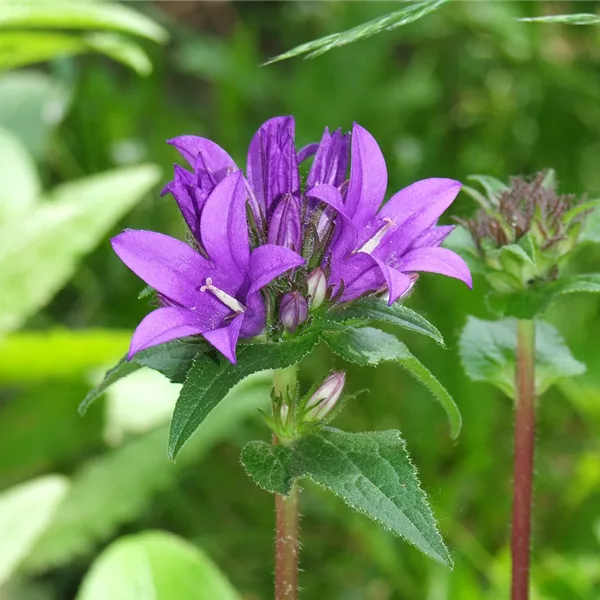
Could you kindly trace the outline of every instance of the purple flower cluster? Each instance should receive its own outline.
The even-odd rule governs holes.
[[[237,339],[257,336],[273,324],[294,332],[308,317],[309,311],[325,303],[348,302],[368,294],[386,294],[390,304],[409,293],[420,271],[437,272],[471,284],[470,272],[461,257],[440,246],[453,227],[437,225],[437,220],[458,194],[460,183],[449,179],[433,178],[419,181],[395,194],[381,207],[388,181],[384,158],[372,135],[355,123],[350,135],[326,130],[320,142],[295,150],[295,124],[292,117],[276,117],[263,124],[250,142],[245,176],[224,149],[204,138],[184,135],[169,141],[189,163],[191,171],[175,165],[174,179],[162,192],[173,195],[194,239],[190,245],[171,237],[150,231],[127,230],[112,239],[113,248],[124,263],[156,291],[161,306],[142,319],[133,336],[128,357],[146,348],[178,338],[200,335],[234,363]],[[312,164],[303,186],[299,173],[299,164],[312,157]]]

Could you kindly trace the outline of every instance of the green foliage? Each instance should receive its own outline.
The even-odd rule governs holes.
[[[250,343],[238,346],[237,353],[237,365],[233,364],[223,357],[215,357],[202,353],[198,354],[186,378],[174,411],[169,440],[169,457],[176,459],[184,445],[201,425],[210,412],[218,405],[233,386],[251,374],[270,369],[281,369],[297,363],[313,349],[319,337],[316,333],[309,333],[302,336],[277,343]]]
[[[317,435],[310,435],[286,446],[276,446],[256,441],[246,444],[242,454],[242,463],[255,483],[272,493],[287,495],[295,479],[308,479],[329,490],[339,497],[350,507],[364,514],[414,545],[428,556],[447,566],[453,565],[451,559],[439,533],[427,499],[419,484],[416,471],[405,448],[405,444],[398,431],[349,433],[333,430],[325,430]]]
[[[435,10],[447,0],[425,0],[411,4],[407,7],[362,24],[343,32],[332,34],[304,44],[271,59],[265,64],[269,64],[304,54],[308,54],[305,58],[314,58],[323,54],[332,49],[370,37],[384,31],[388,31],[415,21]]]
[[[68,491],[69,485],[67,478],[56,475],[48,475],[15,487],[2,493],[0,497],[0,584],[4,583],[27,554],[37,539],[48,526],[58,505]]]
[[[165,454],[165,447],[168,437],[168,425],[161,426],[126,443],[122,446],[85,463],[73,476],[71,490],[59,508],[51,524],[35,545],[24,566],[28,572],[38,572],[66,564],[74,558],[88,554],[99,543],[107,539],[122,525],[130,522],[147,509],[155,495],[175,486],[181,470],[205,456],[212,447],[228,436],[246,419],[267,403],[269,396],[269,380],[262,378],[250,378],[232,390],[228,397],[207,417],[205,426],[189,443],[190,447],[175,467]]]
[[[0,30],[5,30],[0,37],[0,70],[13,68],[62,56],[94,51],[103,53],[144,75],[150,74],[152,67],[149,58],[140,46],[122,34],[143,37],[162,44],[168,40],[168,34],[162,27],[143,15],[122,5],[110,2],[54,2],[50,5],[43,2],[24,0],[17,2],[0,2]],[[83,33],[55,32],[51,29],[82,30]],[[84,33],[88,30],[101,30],[96,33]],[[38,28],[50,29],[50,31],[34,31]]]
[[[0,287],[3,291],[0,301],[0,332],[12,331],[21,325],[25,319],[41,308],[65,283],[72,275],[81,256],[92,250],[106,234],[109,229],[157,183],[160,171],[154,166],[146,165],[103,174],[60,186],[54,190],[48,199],[37,204],[34,209],[23,212],[0,224]]]
[[[452,438],[458,437],[462,423],[460,411],[449,393],[428,369],[411,353],[403,342],[399,341],[396,337],[377,329],[369,327],[359,328],[345,326],[338,331],[324,332],[323,338],[333,351],[345,360],[363,366],[375,366],[385,362],[391,362],[398,363],[419,381],[424,384],[440,403],[446,412],[449,421]]]
[[[412,331],[428,336],[444,347],[444,340],[439,330],[419,313],[399,303],[395,303],[390,306],[383,300],[376,298],[365,298],[338,308],[324,310],[320,316],[325,324],[330,323],[341,323],[351,325],[364,325],[374,322],[386,322],[407,330]]]
[[[584,13],[577,14],[551,15],[546,16],[523,18],[518,19],[519,21],[526,22],[554,23],[576,25],[596,25],[600,24],[600,16],[594,14]]]
[[[470,317],[460,337],[460,356],[466,373],[473,381],[482,381],[493,384],[511,398],[515,399],[515,361],[517,341],[516,320],[512,319],[489,322]],[[547,322],[536,321],[535,358],[536,369],[535,374],[536,395],[541,395],[549,388],[561,380],[582,374],[585,370],[585,365],[574,358],[559,332]]]
[[[135,598],[154,598],[162,600],[240,600],[239,595],[210,559],[199,549],[186,541],[166,532],[151,531],[118,539],[100,555],[83,581],[77,600],[131,600]]]
[[[578,293],[600,293],[600,274],[594,273],[562,277],[552,282],[536,282],[530,285],[527,290],[509,294],[503,294],[496,292],[491,292],[487,297],[487,303],[490,310],[500,316],[509,316],[521,319],[530,319],[543,314],[563,296]]]

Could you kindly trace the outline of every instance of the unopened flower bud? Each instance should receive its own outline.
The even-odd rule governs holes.
[[[327,280],[324,271],[319,267],[312,271],[307,280],[310,308],[317,308],[322,305],[326,298],[327,292]]]
[[[298,326],[305,322],[308,316],[308,307],[306,299],[298,292],[292,292],[284,295],[281,301],[279,312],[280,319],[285,328],[292,333],[296,330]]]
[[[285,194],[279,201],[271,217],[268,228],[268,243],[283,246],[295,251],[299,251],[301,247],[301,231],[300,208],[297,199],[291,194]]]
[[[333,409],[339,400],[343,390],[345,382],[345,372],[334,372],[326,378],[308,400],[305,406],[306,411],[305,416],[305,421],[319,421],[325,418]]]
[[[287,404],[283,404],[280,408],[280,419],[282,423],[286,423],[289,413],[289,407]]]

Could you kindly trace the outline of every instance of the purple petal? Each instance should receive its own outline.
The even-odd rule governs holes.
[[[127,358],[130,360],[136,353],[147,348],[180,338],[203,333],[206,329],[206,324],[202,323],[198,315],[187,309],[175,307],[165,307],[154,310],[146,316],[137,327],[132,338]]]
[[[174,165],[174,180],[165,186],[161,192],[161,196],[171,193],[175,200],[190,230],[195,237],[199,239],[199,225],[200,213],[205,199],[198,193],[197,180],[196,176],[178,165]]]
[[[385,238],[379,246],[375,254],[384,260],[392,252],[399,256],[405,251],[416,238],[434,225],[442,214],[450,205],[456,197],[461,187],[460,182],[454,180],[441,178],[432,178],[416,182],[394,195],[382,208],[375,219],[368,226],[376,228],[378,223],[383,223],[383,219],[390,219],[395,225],[395,229],[389,234]]]
[[[336,225],[336,233],[331,246],[334,259],[340,257],[344,257],[355,249],[358,235],[353,222],[346,213],[341,194],[337,188],[328,184],[322,184],[314,187],[307,193],[307,197],[316,199],[326,204],[337,212],[339,219]]]
[[[242,313],[233,319],[230,324],[225,327],[208,331],[203,334],[205,339],[225,356],[231,363],[236,364],[236,346],[244,316]]]
[[[258,130],[251,141],[248,152],[246,174],[251,187],[262,210],[265,215],[274,195],[278,183],[281,148],[286,134],[290,135],[293,141],[295,130],[295,120],[290,116],[284,117],[275,117],[265,122]]]
[[[285,194],[279,201],[271,217],[268,229],[268,235],[267,240],[269,244],[274,244],[286,247],[297,252],[301,250],[301,230],[300,207],[296,198],[290,194]]]
[[[353,127],[351,146],[351,163],[350,180],[345,202],[347,214],[351,217],[357,229],[360,230],[375,215],[383,200],[387,184],[387,172],[384,158],[377,143],[371,134],[359,125],[355,123]]]
[[[410,246],[409,251],[424,247],[435,247],[440,246],[455,228],[452,224],[448,226],[439,226],[433,227],[427,230],[415,239]]]
[[[298,163],[301,163],[309,158],[314,155],[317,151],[319,147],[319,143],[312,143],[305,146],[298,151],[297,156]]]
[[[439,247],[429,247],[416,249],[403,256],[396,266],[398,270],[405,272],[417,272],[421,271],[438,273],[461,280],[469,287],[472,288],[472,278],[468,267],[464,261],[459,255],[448,249]]]
[[[375,259],[387,284],[389,295],[388,304],[391,306],[394,302],[408,291],[412,287],[413,281],[410,277],[377,259]]]
[[[189,135],[184,135],[167,141],[174,146],[192,167],[196,168],[199,155],[202,157],[205,167],[209,170],[217,184],[230,173],[239,169],[233,160],[225,150],[210,140],[201,137]]]
[[[245,201],[247,197],[244,179],[240,171],[228,176],[220,182],[207,200],[202,212],[201,229],[202,242],[210,258],[220,270],[239,277],[247,271],[250,251]]]
[[[344,282],[344,289],[340,301],[347,301],[355,299],[367,292],[373,292],[378,290],[385,284],[385,280],[375,259],[369,255],[364,253],[356,253],[346,260],[333,264],[331,274],[329,280],[334,288],[334,294],[337,292],[342,281]]]
[[[150,231],[136,230],[127,230],[111,239],[113,250],[129,268],[149,285],[168,298],[184,306],[191,307],[196,305],[201,294],[199,288],[206,277],[211,275],[213,265],[185,243],[166,235]]]
[[[301,256],[289,249],[281,246],[267,244],[260,246],[253,251],[250,257],[250,267],[249,271],[252,284],[246,295],[250,296],[279,276],[289,270],[303,265],[305,261]]]
[[[256,292],[246,297],[245,305],[247,309],[244,313],[244,318],[240,332],[240,337],[247,338],[256,336],[264,332],[266,324],[266,315],[264,301],[260,292]]]
[[[340,129],[336,130],[333,134],[330,134],[328,128],[325,129],[314,160],[308,175],[306,183],[306,189],[309,190],[314,186],[325,183],[336,186],[340,186],[346,178],[346,174],[349,156],[350,136],[342,134]]]

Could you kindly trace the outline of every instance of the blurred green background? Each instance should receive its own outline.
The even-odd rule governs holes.
[[[273,114],[294,114],[299,146],[318,139],[324,126],[349,128],[355,120],[374,134],[387,158],[391,193],[421,177],[442,176],[463,180],[474,172],[506,177],[554,167],[563,192],[600,196],[600,28],[517,22],[516,17],[550,13],[600,12],[599,2],[453,2],[415,23],[330,52],[313,60],[294,59],[262,68],[261,62],[298,44],[398,9],[397,2],[185,2],[165,1],[125,3],[130,11],[145,15],[168,31],[122,32],[124,37],[85,37],[87,46],[56,56],[41,51],[53,43],[40,23],[26,25],[41,50],[24,69],[13,58],[33,40],[0,29],[0,152],[0,430],[0,485],[5,489],[48,473],[67,475],[69,488],[41,536],[30,540],[0,596],[3,600],[67,600],[75,597],[84,574],[100,551],[121,535],[152,529],[171,531],[205,550],[246,600],[272,597],[273,497],[253,486],[238,461],[242,442],[269,437],[255,409],[265,402],[266,380],[258,378],[224,404],[173,466],[166,458],[168,414],[177,390],[155,373],[142,373],[122,382],[82,420],[76,408],[93,381],[126,350],[130,333],[149,308],[137,295],[144,285],[113,255],[107,238],[125,227],[153,229],[183,238],[185,229],[172,199],[157,195],[178,157],[164,140],[185,133],[213,138],[243,165],[248,142],[259,125]],[[469,313],[486,319],[483,280],[470,292],[454,280],[424,274],[409,304],[437,325],[450,345],[447,351],[408,333],[405,341],[453,395],[463,414],[464,428],[457,444],[450,439],[445,414],[424,389],[393,364],[376,370],[349,368],[350,390],[369,389],[341,415],[338,425],[353,431],[394,428],[402,430],[456,564],[453,572],[445,570],[311,485],[303,493],[303,598],[346,600],[494,600],[508,597],[512,419],[511,403],[492,387],[467,381],[456,353],[457,337]],[[562,331],[576,358],[588,363],[588,374],[543,396],[539,419],[534,539],[534,599],[600,599],[600,302],[592,295],[569,297],[547,316]],[[306,385],[340,363],[323,348],[305,362],[300,376]],[[600,252],[589,245],[571,263],[580,272],[598,270]],[[2,518],[0,505],[0,535],[7,536],[28,513]],[[468,215],[475,207],[465,194],[452,206],[455,215]]]

